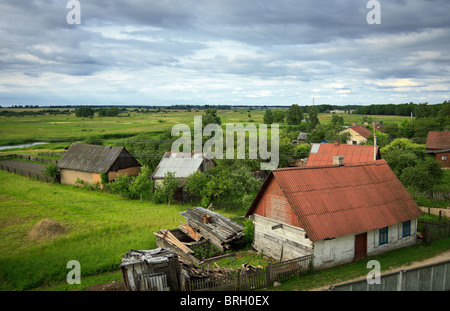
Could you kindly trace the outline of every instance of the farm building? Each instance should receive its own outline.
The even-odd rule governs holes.
[[[184,179],[197,171],[204,172],[218,165],[214,161],[207,153],[196,153],[180,152],[174,153],[170,152],[166,152],[154,172],[151,178],[155,181],[154,186],[161,184],[167,173],[170,172],[174,173],[179,183],[179,189],[176,194],[176,201],[184,201],[187,197],[187,193],[183,191]]]
[[[293,144],[297,144],[306,143],[307,137],[307,136],[311,134],[309,133],[300,132],[297,138],[297,139],[292,141]]]
[[[417,218],[424,214],[383,159],[372,162],[311,167],[275,169],[270,173],[247,212],[246,216],[253,218],[255,232],[253,248],[276,259],[283,260],[291,259],[310,254],[314,255],[313,263],[315,268],[327,268],[416,243]]]
[[[434,155],[436,160],[441,163],[443,167],[450,167],[450,131],[444,131],[440,132],[438,131],[429,131],[428,134],[426,143],[425,147],[426,149],[426,153]]]
[[[362,143],[367,141],[369,137],[372,133],[369,129],[362,125],[356,125],[349,127],[341,132],[339,134],[348,133],[350,134],[350,138],[348,139],[347,144],[354,145],[358,145]]]
[[[57,165],[60,171],[61,183],[66,184],[74,185],[78,178],[86,183],[91,184],[97,182],[101,182],[101,173],[107,173],[109,181],[114,181],[119,174],[122,175],[134,176],[139,174],[141,165],[124,147],[118,147],[97,145],[81,144],[72,144],[60,160]]]
[[[311,150],[308,158],[306,164],[306,166],[330,165],[333,164],[333,157],[338,156],[343,157],[346,163],[355,163],[373,161],[377,159],[381,159],[380,151],[378,146],[376,147],[368,145],[356,145],[340,144],[336,141],[332,144],[322,144],[316,143],[312,144]]]

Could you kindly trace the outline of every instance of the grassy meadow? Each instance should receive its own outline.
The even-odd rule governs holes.
[[[66,265],[69,260],[78,260],[81,265],[82,277],[118,269],[122,255],[131,249],[151,249],[156,247],[154,233],[165,228],[170,229],[178,226],[184,219],[179,213],[187,206],[175,205],[154,205],[145,201],[133,201],[102,192],[85,190],[66,185],[46,183],[2,171],[0,171],[0,290],[9,290],[13,289],[24,290],[38,286],[64,280],[68,272]],[[37,222],[48,217],[61,223],[67,229],[63,235],[52,239],[32,240],[27,234]]]
[[[186,124],[193,128],[194,116],[199,116],[203,114],[204,110],[187,110],[153,111],[146,113],[135,112],[131,110],[121,114],[117,117],[98,117],[97,113],[93,118],[78,118],[73,113],[69,115],[47,115],[12,117],[0,116],[0,145],[11,145],[35,141],[54,142],[59,147],[66,142],[89,139],[100,139],[106,142],[116,142],[123,138],[143,133],[152,133],[156,135],[165,130],[169,130],[176,124]],[[250,123],[259,124],[263,123],[264,109],[250,110],[241,108],[232,110],[218,110],[217,114],[221,119],[223,128],[227,124],[246,124]],[[398,116],[371,116],[375,120],[389,123],[402,121],[406,117]],[[350,125],[354,122],[361,124],[363,116],[351,114],[339,114],[344,117],[345,124]],[[331,114],[321,113],[318,118],[323,125],[331,121]],[[34,147],[37,149],[54,148],[53,144]],[[7,108],[1,108],[0,110],[7,110]]]

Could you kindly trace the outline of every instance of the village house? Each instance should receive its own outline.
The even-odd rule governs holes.
[[[450,167],[450,131],[429,131],[428,134],[426,143],[425,147],[426,149],[426,153],[429,154],[434,155],[436,160],[442,164],[442,166],[447,168]]]
[[[179,184],[179,188],[175,195],[175,200],[183,202],[188,198],[188,194],[183,188],[185,179],[197,171],[204,172],[218,165],[214,161],[207,153],[183,152],[178,152],[174,153],[170,152],[166,152],[152,175],[155,187],[161,184],[168,172],[174,173],[176,179],[177,178]]]
[[[252,218],[254,223],[254,241],[253,248],[278,260],[286,260],[312,254],[314,255],[313,264],[315,269],[328,268],[416,243],[418,217],[424,214],[383,159],[364,163],[343,164],[342,158],[336,157],[334,165],[297,168],[286,168],[273,170],[265,181],[245,216]]]
[[[367,141],[369,137],[372,133],[369,129],[362,125],[354,125],[340,132],[340,134],[347,133],[351,134],[350,135],[349,139],[347,140],[347,144],[359,145],[359,144],[367,142]]]
[[[355,163],[373,161],[381,159],[380,150],[378,146],[362,145],[355,145],[341,144],[337,141],[331,144],[327,143],[325,144],[313,143],[306,163],[306,167],[322,165],[329,165],[333,164],[333,159],[336,155],[344,158],[346,163]]]
[[[77,179],[81,180],[85,183],[89,184],[93,184],[97,182],[101,183],[101,173],[107,174],[109,182],[114,181],[119,174],[122,175],[135,176],[139,174],[141,166],[137,160],[123,147],[119,147],[98,145],[81,144],[73,143],[62,157],[57,165],[60,171],[60,179],[62,184],[74,185]]]

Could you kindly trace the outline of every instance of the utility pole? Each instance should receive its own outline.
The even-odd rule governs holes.
[[[376,123],[377,122],[373,121],[374,137],[374,161],[376,160],[377,156],[377,146],[376,133],[376,129],[375,125]]]

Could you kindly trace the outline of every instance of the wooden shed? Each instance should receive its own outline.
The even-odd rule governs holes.
[[[181,290],[180,281],[180,276],[181,272],[177,254],[169,249],[161,248],[150,250],[131,250],[124,255],[120,266],[126,290],[131,291],[177,291]]]
[[[101,182],[101,174],[106,173],[110,182],[114,180],[119,175],[137,176],[140,172],[141,165],[124,147],[81,144],[74,143],[69,148],[58,163],[58,167],[60,171],[61,183],[66,184],[74,185],[78,178],[88,184],[92,184],[96,182]]]

